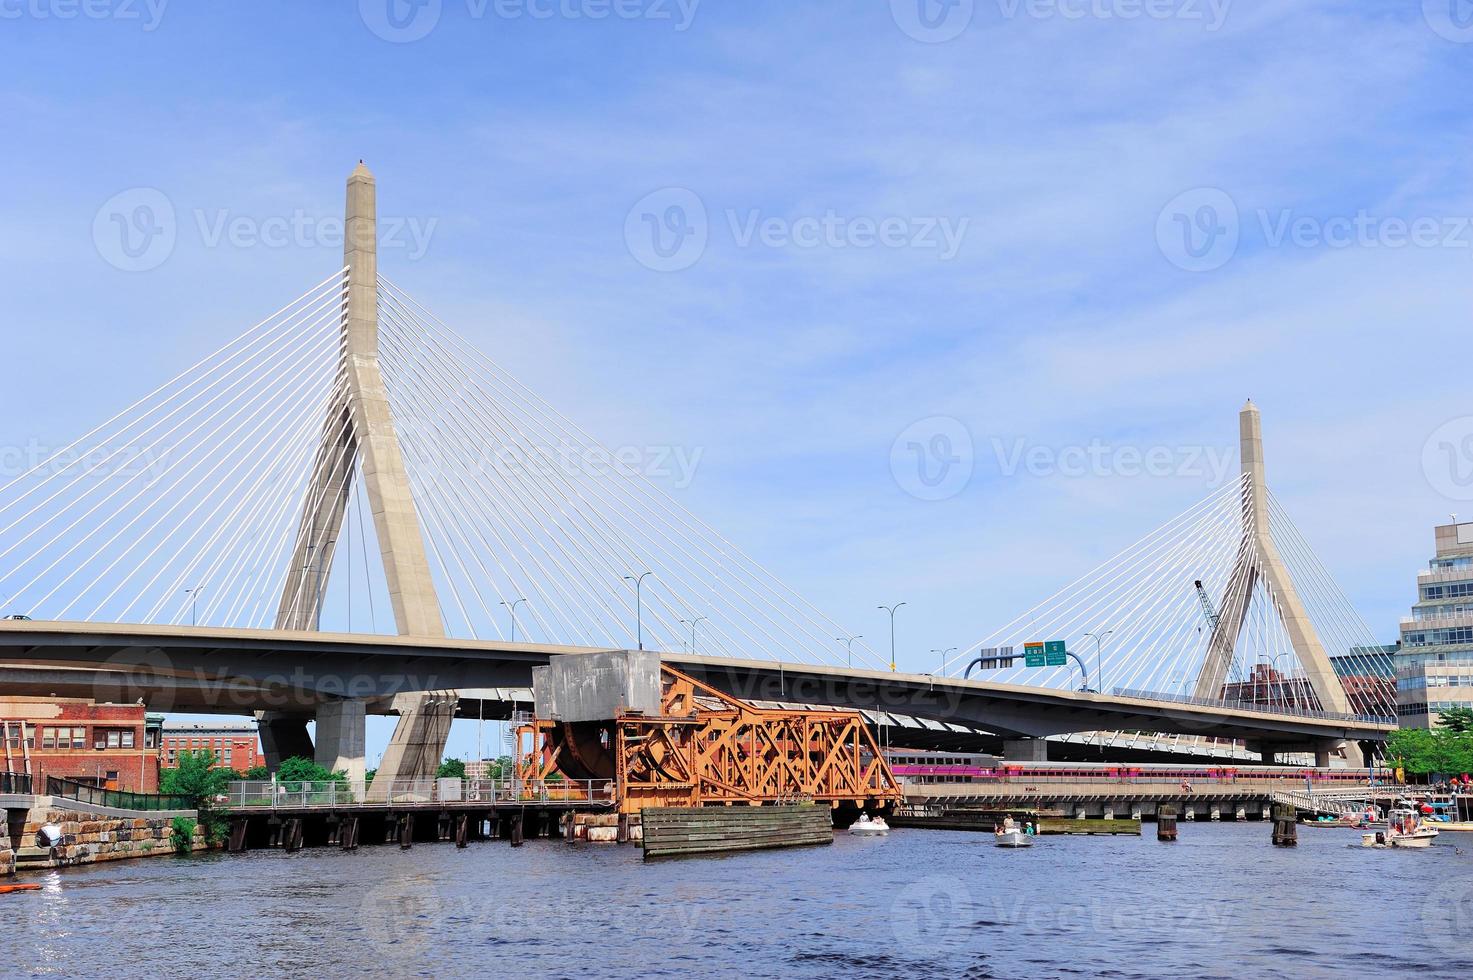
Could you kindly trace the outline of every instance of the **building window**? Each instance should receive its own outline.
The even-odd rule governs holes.
[[[56,745],[57,731],[54,727],[47,727],[42,729],[42,749],[54,749]]]
[[[86,747],[86,729],[79,727],[72,729],[72,738],[71,747],[75,750],[84,750]]]
[[[135,731],[131,730],[121,730],[121,747],[126,748],[131,748],[135,747]]]

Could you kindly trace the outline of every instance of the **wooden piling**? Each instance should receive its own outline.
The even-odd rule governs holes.
[[[400,818],[400,823],[399,842],[401,850],[407,850],[411,848],[413,843],[413,835],[414,817],[413,813],[405,813]]]
[[[339,830],[339,844],[344,851],[356,850],[358,846],[359,816],[348,816],[341,819]]]
[[[523,843],[524,821],[524,811],[519,810],[511,817],[510,824],[510,842],[512,847],[520,847]]]
[[[236,853],[245,852],[248,827],[248,818],[240,817],[231,820],[228,848],[229,852]]]
[[[1273,821],[1272,842],[1274,846],[1289,847],[1297,846],[1297,810],[1292,804],[1275,804],[1273,808]]]
[[[645,808],[642,812],[643,850],[646,858],[680,855],[829,844],[833,842],[832,814],[828,806],[797,805],[748,807]]]
[[[455,822],[455,842],[457,848],[462,849],[468,847],[469,831],[469,815],[465,813],[461,813],[457,815]]]
[[[1160,842],[1175,842],[1178,838],[1177,815],[1175,807],[1171,806],[1160,806],[1157,813],[1157,837]]]

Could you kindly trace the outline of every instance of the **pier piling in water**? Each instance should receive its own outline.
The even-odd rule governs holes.
[[[1297,845],[1297,813],[1295,807],[1289,804],[1276,804],[1273,809],[1273,822],[1272,843],[1276,846],[1292,847]]]
[[[1158,808],[1157,821],[1157,835],[1158,841],[1167,842],[1175,842],[1178,836],[1177,819],[1177,813],[1175,807],[1169,806],[1162,806]]]

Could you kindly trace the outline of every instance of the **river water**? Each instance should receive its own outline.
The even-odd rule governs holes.
[[[637,847],[573,845],[558,841],[484,842],[459,852],[450,844],[363,848],[352,854],[330,849],[136,860],[31,877],[45,892],[4,895],[8,936],[0,946],[0,975],[85,977],[642,976],[1119,978],[1284,977],[1473,977],[1473,835],[1447,834],[1427,852],[1361,850],[1354,831],[1301,828],[1298,849],[1273,848],[1268,824],[1183,824],[1176,845],[1143,838],[1049,837],[1030,850],[1006,851],[971,833],[900,829],[886,838],[836,838],[834,846],[643,863]]]

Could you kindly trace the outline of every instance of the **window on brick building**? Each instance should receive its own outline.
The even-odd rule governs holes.
[[[72,738],[71,747],[78,750],[86,748],[86,729],[81,727],[72,728]]]
[[[42,749],[52,749],[56,747],[57,730],[53,727],[47,727],[42,729]]]
[[[135,747],[135,740],[136,732],[130,729],[121,731],[121,747],[126,748],[131,748]]]

